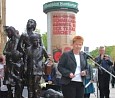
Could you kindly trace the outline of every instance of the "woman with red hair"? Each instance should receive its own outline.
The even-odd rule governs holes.
[[[84,91],[85,79],[87,71],[87,59],[85,55],[81,50],[81,49],[83,45],[84,40],[82,36],[75,36],[72,41],[73,41],[72,45],[72,49],[70,51],[64,52],[60,58],[58,65],[58,69],[59,71],[62,75],[61,80],[62,88],[62,92],[64,96],[64,98],[84,98]]]

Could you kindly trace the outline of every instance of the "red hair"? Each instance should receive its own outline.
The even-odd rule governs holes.
[[[83,43],[84,41],[83,37],[81,36],[75,36],[73,39],[73,43],[77,41],[79,41]]]

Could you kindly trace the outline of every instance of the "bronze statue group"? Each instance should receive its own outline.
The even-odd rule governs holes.
[[[28,94],[28,98],[40,98],[41,94],[40,80],[42,75],[43,75],[43,69],[44,65],[43,62],[47,61],[49,57],[44,47],[43,46],[41,36],[39,33],[35,32],[36,26],[36,21],[32,19],[29,19],[26,26],[26,33],[22,33],[20,37],[18,30],[11,26],[5,26],[4,29],[8,38],[8,40],[3,51],[4,56],[5,54],[6,59],[5,74],[3,83],[6,85],[7,85],[8,91],[8,98],[23,98],[22,93],[25,85],[26,87],[27,85]],[[12,86],[15,87],[15,92],[13,96],[12,90]],[[45,61],[44,59],[45,57]]]

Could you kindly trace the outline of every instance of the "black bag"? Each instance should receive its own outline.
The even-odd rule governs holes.
[[[63,94],[59,92],[52,89],[49,89],[45,91],[43,97],[46,98],[63,98]]]

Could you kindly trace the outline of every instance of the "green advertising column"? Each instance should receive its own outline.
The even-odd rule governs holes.
[[[48,49],[47,47],[48,54],[49,54],[53,55],[54,61],[57,62],[58,62],[59,59],[62,53],[62,52],[67,51],[71,49],[71,44],[73,36],[77,35],[76,34],[76,17],[75,15],[78,11],[78,3],[69,1],[52,1],[54,2],[49,2],[44,4],[43,6],[43,10],[47,15],[47,41]]]

